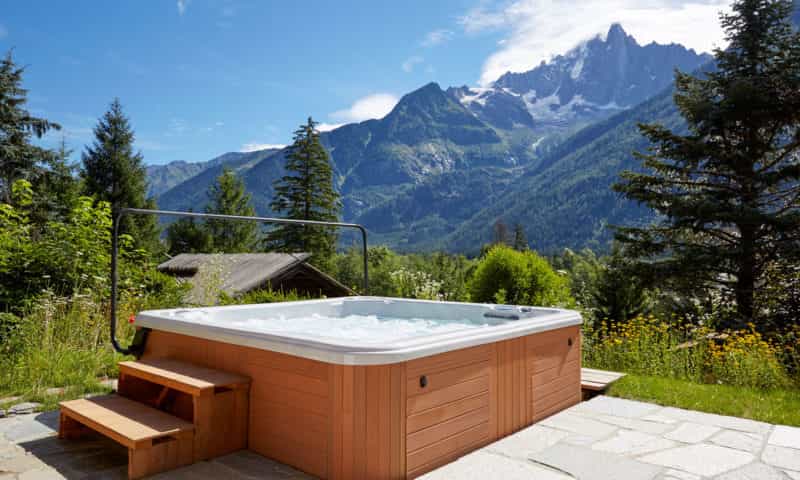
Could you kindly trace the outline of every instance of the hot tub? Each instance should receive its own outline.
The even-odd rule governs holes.
[[[249,449],[322,478],[413,478],[580,401],[580,315],[570,310],[365,297],[270,304],[144,311],[134,319],[137,326],[152,329],[142,358],[169,357],[250,376]]]

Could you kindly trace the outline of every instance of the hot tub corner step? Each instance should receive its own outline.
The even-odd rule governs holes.
[[[235,390],[249,388],[250,379],[241,375],[203,367],[190,363],[167,358],[159,358],[136,361],[125,361],[119,363],[120,376],[130,375],[128,376],[136,377],[196,396],[200,395],[203,391],[216,388],[227,388]]]
[[[586,368],[581,368],[581,386],[584,391],[601,392],[605,391],[610,385],[626,375],[625,373],[624,373]]]

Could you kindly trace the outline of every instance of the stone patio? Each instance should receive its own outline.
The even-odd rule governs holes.
[[[427,480],[454,479],[509,479],[561,480],[576,479],[643,480],[684,480],[705,479],[734,480],[800,480],[800,428],[772,425],[745,419],[703,413],[614,398],[600,396],[569,409],[462,458],[423,477]],[[59,479],[124,479],[126,472],[126,451],[103,439],[64,443],[56,438],[57,412],[0,418],[0,480]],[[159,479],[311,479],[307,475],[253,453],[244,451],[152,477]]]

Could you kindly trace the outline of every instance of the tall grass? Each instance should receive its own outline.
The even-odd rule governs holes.
[[[109,332],[109,303],[90,294],[76,294],[65,298],[45,291],[28,305],[21,317],[4,316],[5,326],[0,344],[0,398],[14,396],[38,400],[53,396],[46,390],[57,387],[67,387],[72,397],[81,393],[108,390],[98,382],[117,375],[117,362],[124,358],[111,347]],[[122,294],[118,311],[117,336],[121,343],[128,344],[132,339],[135,329],[127,322],[133,314],[144,309],[179,305],[180,292],[171,291],[157,295],[129,291]]]
[[[653,316],[639,316],[627,322],[611,324],[604,322],[584,327],[583,361],[586,366],[597,368],[622,371],[635,374],[687,380],[692,382],[721,384],[768,389],[798,386],[797,378],[793,379],[782,360],[795,349],[799,347],[767,340],[754,329],[719,333],[703,326],[672,320],[668,323]]]

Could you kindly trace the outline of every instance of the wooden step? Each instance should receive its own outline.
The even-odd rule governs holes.
[[[212,369],[181,361],[165,358],[119,362],[120,376],[130,375],[195,396],[199,396],[205,391],[217,388],[226,388],[233,389],[248,388],[251,380],[244,376]]]
[[[586,368],[581,368],[581,389],[586,390],[600,392],[604,391],[613,383],[626,375],[624,373]]]
[[[118,388],[119,395],[170,413],[193,423],[195,427],[194,440],[194,461],[204,460],[236,451],[247,447],[247,435],[249,415],[249,397],[250,379],[243,375],[221,371],[199,365],[168,358],[148,358],[137,361],[119,362],[120,374]]]
[[[194,424],[153,408],[117,395],[109,395],[97,397],[67,401],[60,403],[62,413],[129,448],[133,448],[147,441],[166,436],[177,435],[184,432],[194,432]]]
[[[72,439],[82,437],[90,429],[115,441],[128,448],[129,456],[128,477],[134,479],[190,464],[194,457],[193,444],[195,426],[191,423],[135,401],[116,395],[97,397],[61,402],[59,438]]]

